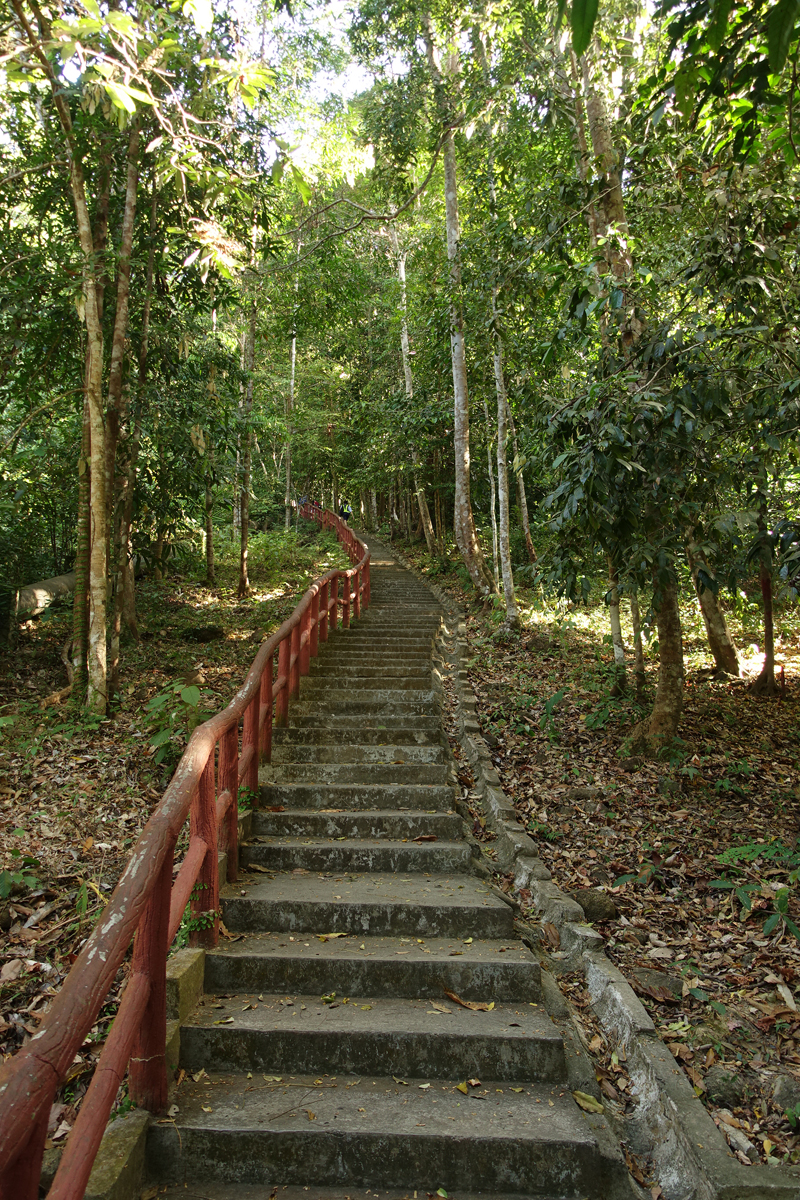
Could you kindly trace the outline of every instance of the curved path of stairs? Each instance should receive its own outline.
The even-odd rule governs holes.
[[[269,1196],[329,1200],[446,1195],[606,1200],[631,1195],[621,1158],[575,1104],[567,1084],[563,1041],[541,1004],[539,963],[514,934],[512,910],[470,868],[470,854],[454,804],[453,764],[443,733],[430,653],[443,613],[430,592],[370,537],[373,603],[361,621],[333,635],[313,664],[287,728],[276,732],[272,766],[262,770],[261,809],[254,814],[251,841],[241,847],[242,879],[222,894],[223,918],[228,931],[242,938],[206,955],[205,997],[181,1027],[181,1064],[186,1072],[173,1122],[153,1124],[147,1146],[149,1175],[172,1195],[213,1200],[267,1200]],[[494,1003],[489,1011],[474,1011],[447,998],[448,991],[469,1002]]]

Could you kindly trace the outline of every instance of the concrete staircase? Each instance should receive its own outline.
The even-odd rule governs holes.
[[[441,1189],[449,1196],[583,1198],[600,1200],[631,1195],[622,1159],[595,1117],[592,1124],[576,1106],[568,1087],[563,1040],[542,1006],[539,963],[513,932],[513,912],[472,869],[460,819],[454,810],[453,772],[432,677],[431,649],[442,615],[431,593],[372,539],[372,604],[362,620],[332,636],[304,682],[288,728],[276,732],[272,766],[262,770],[261,809],[253,815],[252,840],[241,848],[242,881],[223,893],[223,920],[241,939],[206,955],[204,999],[181,1027],[181,1064],[187,1073],[172,1122],[153,1124],[148,1143],[148,1171],[175,1196],[236,1200],[424,1197]],[[494,1004],[490,1010],[473,1010],[448,998],[446,991],[469,1003]]]

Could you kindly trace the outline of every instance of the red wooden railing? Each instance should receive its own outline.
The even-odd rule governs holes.
[[[36,1034],[3,1068],[0,1077],[0,1197],[4,1200],[36,1200],[51,1103],[101,1009],[133,937],[133,959],[127,986],[48,1195],[48,1200],[81,1200],[112,1107],[127,1070],[130,1098],[153,1113],[165,1112],[169,1084],[166,1057],[166,959],[188,902],[195,917],[205,913],[205,927],[192,935],[193,945],[216,946],[219,932],[219,851],[227,852],[227,881],[236,880],[238,863],[238,790],[243,785],[257,794],[259,761],[270,761],[274,707],[277,724],[286,724],[289,704],[318,649],[341,618],[344,627],[370,603],[370,557],[367,548],[337,515],[306,503],[300,514],[336,531],[354,566],[346,571],[333,569],[313,583],[282,627],[261,646],[244,683],[226,709],[195,729],[166,791],[136,843],[118,885]],[[189,847],[173,882],[173,849],[188,816]],[[275,651],[278,655],[277,677],[273,678]]]

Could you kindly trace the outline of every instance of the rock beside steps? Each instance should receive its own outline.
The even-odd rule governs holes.
[[[569,1093],[563,1039],[542,1005],[539,962],[514,934],[512,911],[472,869],[454,802],[453,769],[432,677],[431,650],[443,614],[430,592],[372,539],[372,604],[361,620],[331,636],[303,683],[287,729],[275,731],[273,763],[262,770],[261,809],[253,814],[251,842],[240,847],[242,878],[222,892],[223,919],[229,932],[242,937],[206,955],[205,996],[180,1028],[181,1066],[186,1072],[172,1120],[154,1123],[148,1139],[148,1172],[171,1196],[210,1200],[358,1200],[436,1195],[439,1189],[458,1199],[614,1200],[632,1195],[624,1162],[602,1119],[585,1117]]]

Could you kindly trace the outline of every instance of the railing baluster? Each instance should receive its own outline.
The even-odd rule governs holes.
[[[228,882],[235,882],[238,877],[238,729],[234,723],[223,735],[220,742],[219,791],[230,791],[232,800],[224,819],[225,831],[223,847],[226,854],[227,868],[226,876]]]
[[[361,572],[360,568],[356,568],[356,572],[354,578],[355,587],[354,590],[354,615],[357,620],[361,615],[361,597],[360,588]]]
[[[282,690],[278,695],[276,705],[276,721],[278,725],[285,726],[288,722],[289,686],[291,643],[291,639],[288,634],[279,645],[278,660],[278,676],[283,678],[285,682]]]
[[[150,992],[133,1046],[129,1067],[129,1093],[135,1104],[155,1114],[163,1114],[167,1107],[168,1087],[166,1056],[166,968],[174,845],[174,839],[167,848],[162,865],[146,906],[134,940],[132,975],[140,974],[150,981]]]
[[[300,654],[299,667],[299,672],[300,676],[308,676],[310,668],[311,648],[310,640],[311,634],[311,608],[309,604],[302,614],[299,629]]]
[[[214,948],[219,942],[219,894],[218,839],[215,798],[215,755],[213,750],[206,763],[190,813],[190,837],[197,835],[204,840],[208,848],[198,876],[191,902],[191,909],[194,919],[200,918],[200,927],[194,928],[190,934],[190,945],[198,947]],[[200,914],[211,914],[204,917]]]
[[[41,1114],[30,1130],[28,1140],[17,1159],[0,1176],[0,1196],[5,1200],[38,1200],[41,1169],[52,1101],[52,1094],[42,1106]]]
[[[320,598],[320,593],[317,589],[311,601],[310,632],[310,640],[309,645],[310,657],[316,657],[318,654],[319,632]]]
[[[342,573],[343,585],[342,616],[342,625],[346,630],[350,625],[350,606],[351,578],[348,572]]]
[[[320,612],[319,641],[324,643],[328,640],[329,620],[329,601],[330,581],[326,581],[322,586],[320,593],[320,598],[319,602]]]
[[[258,728],[259,716],[260,688],[246,708],[243,720],[242,743],[242,754],[251,747],[251,756],[241,785],[249,791],[251,805],[254,805],[257,796],[259,756],[258,750],[259,732]]]
[[[274,655],[271,655],[266,663],[261,679],[260,714],[259,718],[260,728],[260,761],[267,763],[271,762],[273,713],[273,697],[272,693],[274,660]]]
[[[300,623],[298,622],[293,628],[291,632],[291,658],[290,675],[289,700],[296,698],[299,692],[300,666]]]

